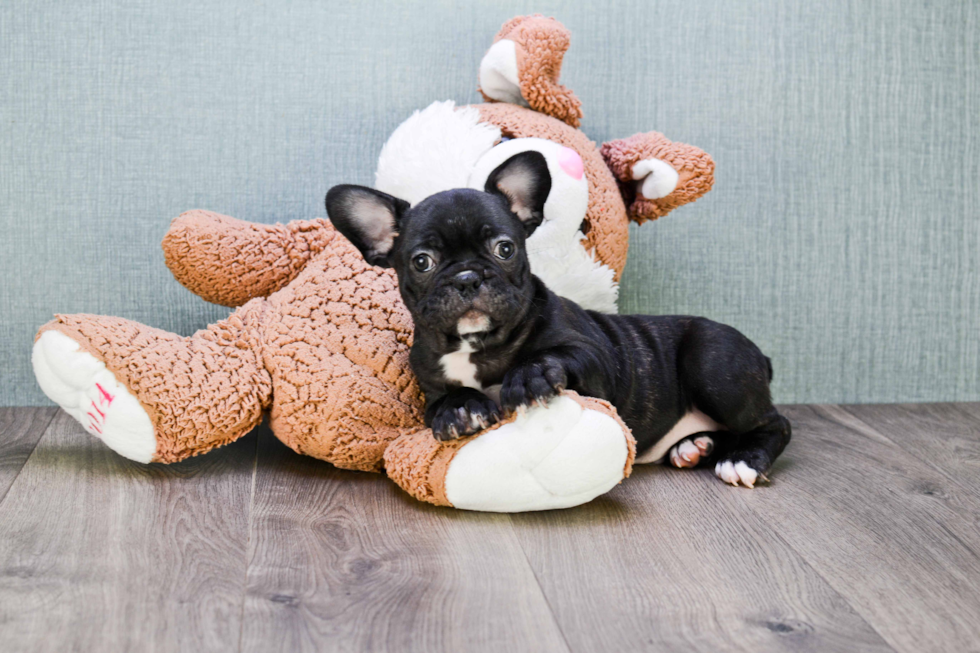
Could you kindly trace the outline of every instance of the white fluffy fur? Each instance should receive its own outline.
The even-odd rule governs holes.
[[[104,363],[81,349],[77,342],[59,331],[45,331],[35,343],[32,355],[33,368],[39,384],[46,395],[80,423],[89,433],[102,440],[107,446],[126,458],[143,463],[150,462],[156,450],[156,442],[150,418],[140,404],[106,367]],[[111,402],[100,390],[97,384],[112,396]]]
[[[406,201],[413,205],[435,193],[456,188],[467,188],[470,174],[479,158],[491,149],[500,138],[500,130],[492,125],[479,122],[479,111],[473,108],[456,109],[454,101],[434,102],[421,111],[417,111],[393,132],[384,146],[379,157],[375,183],[377,189]]]
[[[586,409],[572,399],[562,396],[551,401],[547,407],[533,407],[513,422],[487,433],[463,446],[456,454],[448,468],[445,482],[447,497],[456,508],[498,512],[513,512],[564,508],[579,505],[607,492],[623,479],[628,447],[621,427],[614,419],[600,412]]]
[[[615,313],[618,290],[613,270],[595,259],[583,246],[584,235],[579,230],[588,205],[588,182],[584,175],[576,179],[562,168],[560,161],[564,148],[556,143],[542,139],[513,139],[494,146],[501,136],[498,128],[480,122],[477,110],[470,108],[456,109],[453,102],[437,102],[414,114],[395,130],[382,150],[376,175],[376,188],[414,204],[434,193],[455,188],[468,187],[482,190],[489,174],[506,159],[520,152],[533,149],[545,155],[552,178],[552,189],[544,209],[545,220],[528,241],[527,247],[532,269],[555,292],[593,310]]]

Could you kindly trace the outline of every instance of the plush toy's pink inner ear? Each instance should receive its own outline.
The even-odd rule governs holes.
[[[582,178],[584,170],[584,165],[581,157],[577,152],[569,148],[563,148],[559,155],[559,163],[561,167],[568,175],[577,180]]]

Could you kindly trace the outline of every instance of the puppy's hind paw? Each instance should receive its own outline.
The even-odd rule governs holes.
[[[723,481],[736,487],[743,485],[748,488],[753,488],[759,480],[768,482],[768,478],[762,473],[755,469],[746,462],[742,461],[723,460],[717,463],[715,469],[716,476]]]
[[[668,457],[672,465],[677,468],[693,468],[709,456],[714,448],[714,441],[710,436],[704,435],[691,438],[687,438],[679,442],[670,449]]]

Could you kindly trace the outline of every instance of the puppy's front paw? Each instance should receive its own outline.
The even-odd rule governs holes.
[[[535,402],[543,404],[564,390],[567,384],[567,376],[560,362],[552,358],[546,358],[513,368],[504,378],[500,394],[502,409],[509,414],[520,408],[528,406]]]
[[[446,441],[453,440],[460,437],[474,434],[498,422],[500,417],[499,410],[493,400],[475,390],[472,394],[468,393],[454,397],[447,398],[432,420],[431,427],[434,436],[437,440]]]

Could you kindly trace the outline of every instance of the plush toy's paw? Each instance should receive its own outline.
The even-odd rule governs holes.
[[[153,425],[149,416],[139,402],[105,365],[103,361],[82,349],[78,342],[58,330],[46,330],[40,336],[33,346],[32,361],[37,381],[47,396],[73,417],[91,434],[100,439],[109,447],[124,457],[143,463],[152,462],[157,446]]]
[[[652,158],[642,160],[634,165],[631,172],[633,179],[637,181],[637,195],[649,200],[659,199],[669,195],[677,188],[679,181],[679,176],[676,170],[668,163],[659,159]]]
[[[631,219],[639,223],[662,217],[674,209],[696,200],[711,189],[714,179],[714,162],[708,154],[698,148],[686,144],[673,142],[657,132],[639,133],[627,138],[604,143],[599,150],[618,182]]]
[[[404,490],[421,501],[464,509],[497,512],[514,512],[563,508],[579,505],[607,492],[629,475],[635,453],[635,443],[628,429],[608,403],[569,392],[554,399],[546,406],[536,406],[479,435],[446,443],[436,442],[426,430],[406,435],[389,445],[384,456],[386,473]]]
[[[692,468],[696,466],[710,455],[714,448],[714,441],[712,437],[707,435],[701,435],[684,439],[671,448],[669,454],[669,460],[674,467],[681,468]]]
[[[525,408],[535,403],[543,404],[561,392],[567,386],[567,378],[564,368],[558,360],[550,357],[544,358],[515,367],[505,375],[500,393],[501,405],[506,415]]]
[[[499,409],[494,401],[479,391],[468,388],[462,388],[444,398],[432,420],[431,429],[436,440],[447,441],[479,432],[497,423],[500,418]]]
[[[760,470],[769,467],[756,461],[744,460],[744,456],[735,455],[716,462],[715,471],[716,476],[723,481],[736,487],[743,485],[748,488],[753,488],[759,480],[768,482],[766,475]]]

